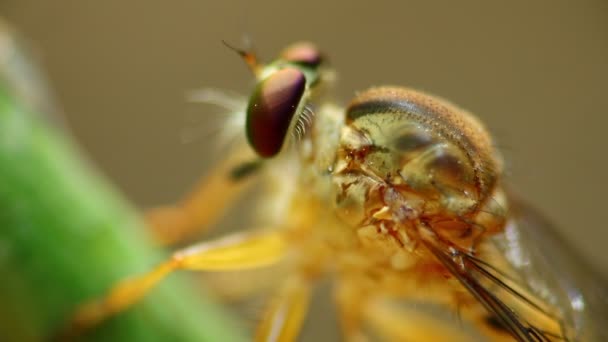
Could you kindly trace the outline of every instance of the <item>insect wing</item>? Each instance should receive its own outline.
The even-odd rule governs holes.
[[[565,336],[555,340],[594,341],[608,341],[608,332],[600,326],[608,315],[608,287],[606,282],[599,274],[586,264],[558,233],[554,227],[533,209],[523,203],[515,201],[511,204],[512,220],[507,226],[504,233],[494,237],[495,246],[502,252],[510,266],[518,273],[518,278],[534,297],[557,308],[561,317],[562,332]]]

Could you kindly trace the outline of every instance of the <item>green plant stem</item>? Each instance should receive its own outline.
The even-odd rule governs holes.
[[[9,92],[7,85],[0,83],[0,341],[44,341],[60,327],[78,303],[104,293],[112,284],[124,277],[144,272],[165,256],[149,239],[137,213],[116,191],[85,162],[68,138],[41,119],[41,113],[34,113]],[[231,341],[240,339],[234,327],[217,308],[205,299],[200,289],[194,289],[177,275],[173,275],[133,309],[110,320],[87,334],[85,340],[102,341]]]

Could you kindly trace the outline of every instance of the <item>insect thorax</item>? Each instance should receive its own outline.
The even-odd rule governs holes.
[[[488,135],[479,122],[467,113],[443,101],[418,92],[400,88],[374,88],[361,94],[352,102],[347,111],[345,124],[341,132],[337,155],[333,170],[333,178],[335,189],[335,202],[339,216],[349,224],[358,227],[369,225],[386,226],[411,226],[421,223],[429,226],[440,235],[446,235],[447,240],[466,248],[472,248],[477,236],[502,229],[504,222],[504,199],[497,184],[500,162]]]

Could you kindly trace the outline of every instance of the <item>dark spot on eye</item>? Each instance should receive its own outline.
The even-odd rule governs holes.
[[[431,137],[424,135],[420,134],[416,134],[410,133],[412,134],[406,134],[402,135],[395,139],[395,146],[398,150],[406,152],[407,151],[411,151],[428,146],[432,143]]]
[[[490,315],[485,317],[485,321],[492,329],[503,332],[508,333],[510,332],[508,328],[503,324],[497,316],[493,315]]]
[[[287,135],[290,125],[305,91],[306,79],[301,71],[292,67],[287,67],[272,74],[258,84],[250,99],[247,110],[246,127],[246,132],[249,143],[259,156],[266,158],[272,157],[279,153]]]

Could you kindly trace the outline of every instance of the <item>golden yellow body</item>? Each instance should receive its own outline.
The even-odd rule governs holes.
[[[311,293],[319,279],[331,279],[344,338],[348,341],[365,341],[377,338],[390,341],[551,341],[600,339],[590,324],[580,325],[577,320],[589,309],[578,307],[572,292],[588,301],[582,289],[569,288],[547,274],[534,273],[544,266],[533,251],[520,240],[527,221],[519,219],[517,205],[508,200],[501,183],[502,161],[489,135],[480,122],[467,112],[441,99],[412,90],[398,87],[378,87],[361,93],[345,108],[318,101],[314,117],[298,130],[298,137],[288,137],[279,154],[262,162],[254,174],[237,179],[228,177],[230,171],[256,158],[242,139],[229,157],[180,205],[155,210],[148,218],[160,239],[169,242],[183,240],[213,223],[245,187],[256,178],[264,187],[256,204],[259,215],[244,232],[177,251],[172,258],[149,273],[117,285],[106,297],[82,305],[66,330],[71,333],[87,329],[133,304],[168,273],[178,269],[215,271],[263,268],[280,263],[286,272],[275,298],[271,300],[254,339],[261,341],[291,341],[296,339],[305,317]],[[257,77],[264,80],[284,65],[276,62],[264,67],[245,54]],[[305,100],[317,100],[315,83],[306,87]],[[300,102],[298,109],[307,108],[307,102]],[[289,127],[293,133],[297,124],[292,122]]]

